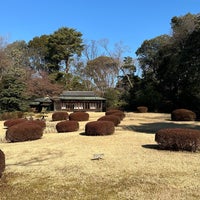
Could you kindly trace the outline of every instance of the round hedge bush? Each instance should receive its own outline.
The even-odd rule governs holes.
[[[78,130],[79,129],[79,125],[78,121],[71,121],[65,120],[67,121],[62,121],[56,124],[56,129],[58,133],[67,132],[73,132]]]
[[[20,118],[16,119],[9,119],[4,122],[4,126],[9,127],[13,126],[14,125],[28,121],[27,119],[23,118]]]
[[[5,155],[3,151],[1,149],[0,152],[0,176],[1,178],[3,171],[4,173],[5,167]]]
[[[137,110],[139,113],[144,113],[148,112],[148,107],[144,106],[139,106],[138,105]]]
[[[117,116],[113,114],[114,115],[106,115],[101,117],[96,121],[109,121],[113,122],[115,126],[119,126],[117,125],[120,124],[120,120],[121,121],[119,116]]]
[[[69,114],[67,112],[61,111],[56,111],[58,112],[54,112],[52,115],[52,121],[56,121],[67,120],[69,118]]]
[[[191,129],[187,128],[168,128],[164,129],[161,129],[155,133],[155,140],[158,144],[161,149],[174,150],[183,150],[192,151],[194,152],[200,148],[200,130]]]
[[[119,110],[108,110],[110,111],[106,111],[105,115],[107,116],[108,115],[115,115],[121,118],[119,119],[122,120],[125,118],[125,115],[123,111]]]
[[[18,124],[14,125],[8,128],[6,132],[6,140],[10,142],[20,142],[39,139],[43,136],[43,127],[35,123],[28,121],[29,122],[25,122]]]
[[[110,135],[114,133],[115,129],[114,123],[110,121],[91,121],[93,122],[88,122],[85,126],[85,135],[92,136],[101,136]]]
[[[71,113],[69,116],[69,120],[76,121],[88,121],[89,119],[89,114],[86,112],[73,112],[75,113]]]
[[[171,116],[171,120],[174,121],[195,121],[196,119],[196,115],[193,111],[186,109],[177,109],[173,111],[172,110]]]
[[[35,124],[41,126],[41,128],[45,129],[46,125],[46,122],[38,119],[34,120],[27,120],[26,123],[30,123]]]

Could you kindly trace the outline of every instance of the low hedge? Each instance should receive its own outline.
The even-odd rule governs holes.
[[[73,132],[78,130],[79,128],[79,123],[76,121],[71,121],[65,120],[67,121],[62,121],[56,124],[56,129],[58,133],[67,132]]]
[[[200,130],[191,129],[185,128],[168,128],[164,129],[161,129],[155,133],[155,140],[158,144],[161,149],[172,150],[176,150],[176,151],[180,150],[193,151],[193,152],[197,151],[200,147]]]
[[[0,152],[0,176],[1,178],[3,171],[4,173],[5,167],[5,155],[3,151],[1,149]]]
[[[101,117],[96,121],[109,121],[113,122],[115,126],[119,126],[117,125],[120,124],[121,121],[119,116],[117,116],[113,114],[114,115],[106,115]]]
[[[6,132],[6,140],[9,142],[20,142],[39,139],[43,136],[43,128],[42,126],[32,122],[28,121],[29,122],[25,122],[18,124],[14,125],[8,128]]]
[[[6,121],[4,120],[12,119],[23,118],[24,117],[24,113],[20,111],[16,111],[12,112],[4,112],[0,114],[0,120]]]
[[[171,116],[171,120],[174,121],[195,121],[196,119],[196,115],[193,111],[186,109],[177,109],[173,111],[172,110]]]
[[[69,118],[69,114],[67,112],[61,111],[56,111],[58,112],[54,112],[52,115],[52,121],[56,121],[67,120]]]
[[[88,122],[85,126],[85,135],[92,136],[101,136],[110,135],[114,133],[115,129],[114,123],[109,121],[91,121],[93,122]]]
[[[88,121],[89,119],[89,114],[86,112],[73,112],[75,113],[71,113],[69,116],[69,120],[76,121]]]

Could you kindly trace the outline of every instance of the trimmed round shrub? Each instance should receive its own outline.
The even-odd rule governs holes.
[[[45,129],[46,125],[46,122],[38,119],[34,120],[27,120],[26,123],[30,123],[35,124],[41,126],[41,128]]]
[[[10,142],[20,142],[39,139],[43,136],[43,129],[40,125],[33,123],[29,121],[30,122],[26,122],[18,124],[17,124],[8,128],[6,132],[6,140]]]
[[[52,115],[52,121],[56,121],[67,120],[69,118],[69,114],[67,112],[61,111],[56,111],[58,112],[54,112]]]
[[[172,110],[171,116],[171,120],[174,121],[195,121],[196,119],[196,115],[193,111],[186,109],[177,109],[173,111]]]
[[[93,122],[88,122],[85,126],[85,135],[92,136],[101,136],[110,135],[114,133],[115,129],[114,123],[110,121],[91,121]]]
[[[121,121],[119,116],[117,116],[113,114],[114,115],[106,115],[101,117],[96,121],[109,121],[113,122],[115,126],[119,126],[117,125],[120,124],[120,120]]]
[[[71,113],[69,116],[69,120],[76,121],[88,121],[89,119],[89,114],[85,112],[74,112],[75,113]]]
[[[115,115],[121,118],[119,119],[122,120],[125,118],[125,115],[123,111],[119,110],[108,110],[110,111],[106,111],[105,115]]]
[[[123,112],[123,111],[115,109],[111,110],[106,111],[105,115],[111,115],[117,112]]]
[[[117,112],[116,112],[111,115],[114,115],[120,118],[120,120],[123,120],[125,117],[125,113],[121,111]]]
[[[79,128],[79,123],[76,121],[71,121],[65,120],[67,121],[62,121],[56,124],[56,129],[58,133],[67,132],[73,132],[78,130]]]
[[[3,171],[4,173],[5,167],[5,155],[3,151],[1,149],[0,152],[0,176],[1,178]]]
[[[164,129],[161,129],[155,133],[155,140],[158,144],[161,149],[172,150],[177,150],[175,151],[182,150],[193,151],[193,152],[197,151],[200,147],[200,130],[191,129],[185,128],[168,128]]]
[[[139,106],[138,105],[137,110],[139,113],[144,113],[148,112],[148,107],[144,106]]]
[[[9,119],[4,122],[4,126],[9,127],[13,126],[14,125],[28,121],[27,119],[23,118],[20,118],[16,119]]]

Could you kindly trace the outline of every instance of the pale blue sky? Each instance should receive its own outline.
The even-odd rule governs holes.
[[[1,6],[0,17],[0,35],[7,38],[9,43],[18,40],[25,40],[27,42],[37,36],[45,34],[50,34],[64,26],[75,29],[83,34],[83,39],[92,40],[99,40],[105,38],[109,40],[111,45],[121,41],[131,49],[130,55],[131,57],[140,46],[144,40],[153,38],[163,34],[170,34],[170,22],[172,17],[184,15],[188,13],[195,14],[200,13],[200,0],[2,0],[0,6]]]

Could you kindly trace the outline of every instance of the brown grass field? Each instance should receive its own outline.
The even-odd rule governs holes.
[[[115,134],[108,136],[85,136],[83,135],[86,122],[79,122],[80,128],[78,132],[62,133],[57,133],[55,127],[56,122],[51,122],[51,114],[47,115],[46,120],[47,126],[41,139],[33,141],[13,143],[6,143],[4,138],[6,130],[3,125],[3,121],[0,121],[0,149],[5,153],[6,159],[6,168],[0,181],[0,200],[7,200],[82,200],[195,200],[200,199],[200,153],[182,152],[178,152],[159,150],[154,140],[156,130],[168,127],[183,127],[200,129],[200,122],[171,122],[169,114],[151,113],[126,113],[126,117],[115,129]],[[106,113],[91,112],[89,121],[95,121]],[[97,160],[92,160],[94,154],[100,154],[104,154],[103,159]]]

